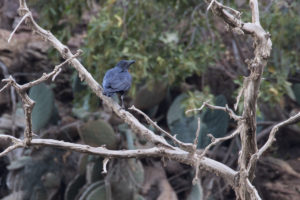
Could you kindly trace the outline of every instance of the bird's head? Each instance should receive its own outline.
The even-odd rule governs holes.
[[[124,70],[126,69],[127,71],[128,69],[129,68],[131,64],[135,63],[135,60],[121,60],[121,61],[117,63],[116,67],[118,67]]]

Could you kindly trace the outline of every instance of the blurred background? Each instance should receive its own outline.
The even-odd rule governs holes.
[[[106,70],[113,67],[120,59],[133,59],[137,62],[131,66],[130,71],[133,77],[133,85],[125,100],[126,107],[135,106],[143,111],[163,128],[175,135],[183,142],[192,142],[197,128],[197,117],[201,118],[201,126],[198,147],[203,148],[209,143],[208,132],[219,138],[230,133],[237,127],[225,112],[207,110],[189,115],[185,115],[185,110],[200,107],[204,101],[209,100],[216,105],[233,107],[244,77],[249,74],[245,60],[253,57],[253,42],[250,36],[234,33],[221,19],[206,11],[207,6],[206,2],[195,0],[90,0],[85,1],[73,0],[29,0],[28,5],[39,25],[50,31],[75,53],[78,48],[84,50],[80,61],[100,84]],[[171,200],[175,199],[184,200],[227,200],[235,199],[234,192],[224,180],[204,170],[200,170],[200,181],[195,185],[191,185],[195,169],[174,161],[155,158],[133,159],[114,159],[109,162],[107,175],[101,174],[103,157],[95,156],[57,149],[40,147],[15,150],[4,157],[0,158],[0,198],[7,200],[23,199],[28,200],[120,199],[125,200]],[[32,116],[33,128],[37,138],[49,138],[94,146],[106,145],[108,149],[131,149],[146,148],[152,146],[146,140],[138,137],[93,94],[71,66],[65,66],[54,82],[46,82],[31,88],[28,92],[30,97],[36,101]],[[265,142],[272,127],[277,123],[300,111],[300,2],[296,0],[260,0],[259,4],[261,24],[270,33],[273,44],[272,53],[265,70],[259,95],[257,115],[257,138],[259,147]],[[20,85],[36,79],[45,72],[49,72],[63,60],[55,50],[23,24],[18,29],[11,42],[7,43],[8,37],[21,18],[17,14],[18,0],[0,0],[0,80],[12,75]],[[263,199],[292,200],[300,198],[300,123],[280,129],[276,142],[258,163],[254,183]],[[7,134],[22,138],[25,126],[24,115],[20,99],[13,89],[7,89],[0,94],[0,134]],[[208,156],[236,169],[240,141],[237,137],[216,146],[208,152]],[[221,2],[242,12],[242,21],[251,21],[251,14],[247,0],[225,0]],[[133,113],[143,123],[158,134],[141,116]],[[0,151],[9,145],[0,140]],[[241,100],[237,113],[241,114],[243,109]]]

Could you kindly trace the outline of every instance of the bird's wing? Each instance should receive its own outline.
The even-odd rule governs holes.
[[[119,72],[118,68],[113,68],[111,69],[106,72],[104,77],[103,80],[102,84],[104,88],[110,88],[113,81],[120,72]]]
[[[124,91],[125,91],[129,90],[131,86],[132,78],[129,72],[121,72],[123,73],[119,73],[110,83],[110,87],[112,88],[113,92]]]

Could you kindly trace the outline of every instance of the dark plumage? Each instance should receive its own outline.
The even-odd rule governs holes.
[[[128,71],[129,66],[136,62],[133,60],[120,60],[115,67],[111,69],[106,72],[102,82],[103,88],[103,94],[110,97],[114,94],[117,93],[121,94],[122,106],[123,107],[124,107],[123,100],[123,95],[129,90],[131,86],[132,78],[129,72]]]

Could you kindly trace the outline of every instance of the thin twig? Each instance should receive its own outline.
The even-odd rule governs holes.
[[[185,112],[186,116],[189,112],[202,111],[203,109],[209,101],[205,101],[207,102],[204,102],[200,108],[194,109],[190,109],[186,111]]]
[[[202,111],[204,107],[207,107],[214,110],[221,110],[229,114],[230,117],[236,121],[238,121],[242,120],[242,117],[235,114],[233,110],[228,107],[228,105],[224,106],[226,107],[219,106],[215,106],[207,103],[207,102],[208,101],[204,102],[202,106],[200,108],[196,109],[191,109],[186,111],[186,114],[193,111]]]
[[[21,19],[13,31],[10,35],[8,39],[8,43],[10,43],[10,41],[12,38],[14,34],[23,21],[29,16],[32,14],[29,12],[25,14]]]
[[[55,74],[54,74],[52,78],[52,82],[54,82],[56,78],[62,70],[60,67]]]
[[[189,152],[193,152],[193,145],[190,143],[184,143],[179,140],[174,136],[169,133],[161,128],[161,127],[157,125],[157,123],[152,121],[145,113],[138,109],[133,105],[129,108],[127,109],[132,110],[140,114],[145,118],[147,122],[162,133],[169,137],[171,140],[181,148]]]
[[[198,141],[200,130],[201,126],[200,128],[201,122],[200,117],[198,117],[198,124],[195,136],[194,143],[193,142],[195,152],[196,152],[198,143]]]
[[[258,7],[258,3],[257,0],[250,0],[250,4],[252,12],[252,23],[256,24],[260,26],[259,11]]]
[[[240,17],[241,13],[238,11],[230,7],[224,5],[216,1],[215,2],[216,4],[223,9],[226,9],[234,13],[235,17],[241,18]]]
[[[248,166],[247,169],[247,171],[250,171],[254,166],[256,162],[262,155],[272,144],[276,139],[275,140],[275,135],[278,130],[282,127],[295,122],[296,121],[300,119],[300,111],[299,113],[293,116],[286,120],[281,122],[273,127],[271,131],[268,139],[264,145],[258,150],[258,152],[252,155]]]
[[[193,155],[195,155],[197,150],[198,141],[201,125],[201,121],[199,117],[198,118],[198,124],[196,132],[194,141],[193,146],[194,150]],[[196,160],[195,171],[195,175],[193,179],[193,183],[194,185],[198,182],[199,172],[199,165],[201,157],[199,158],[197,155]]]
[[[208,135],[211,139],[212,140],[210,144],[209,145],[205,147],[204,151],[200,154],[200,158],[201,157],[205,156],[208,150],[213,146],[220,142],[222,142],[230,139],[234,137],[239,134],[240,131],[239,128],[237,129],[231,134],[227,136],[219,138],[215,138],[213,135],[209,134]]]
[[[194,186],[198,181],[199,179],[199,168],[201,157],[197,157],[195,165],[195,174],[192,182]]]
[[[103,161],[103,169],[102,174],[107,174],[107,165],[109,161],[109,159],[107,156]]]
[[[21,143],[17,143],[19,144],[15,144],[8,147],[6,149],[0,153],[0,157],[2,157],[12,151],[16,149],[21,147],[25,147],[25,145]]]
[[[249,179],[248,178],[246,179],[247,189],[251,196],[251,199],[258,200],[262,200],[258,193],[256,189],[251,183]]]
[[[77,50],[76,54],[75,54],[60,64],[56,66],[55,66],[53,71],[47,74],[45,73],[39,78],[35,80],[25,84],[21,86],[20,86],[23,91],[28,89],[43,82],[44,82],[52,77],[57,76],[62,66],[63,66],[72,60],[76,58],[82,54],[82,50]]]
[[[6,88],[10,86],[10,82],[8,82],[0,89],[0,93],[6,89]]]
[[[209,10],[215,1],[216,0],[211,0],[211,1],[208,7],[207,6],[207,11],[209,11]]]
[[[244,91],[244,87],[242,87],[239,91],[238,95],[236,99],[236,103],[234,105],[234,110],[237,111],[238,107],[241,97],[242,96]]]
[[[18,148],[23,147],[24,147],[24,145],[22,141],[22,140],[19,139],[9,135],[4,135],[0,134],[0,139],[11,142],[12,143],[14,144],[12,145],[11,145],[4,150],[0,153],[0,158],[4,156],[10,152]]]

